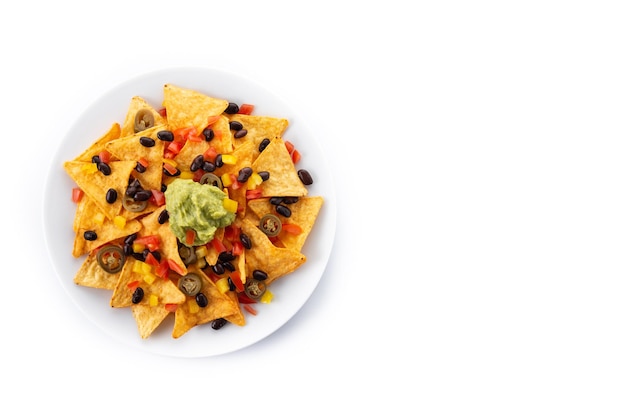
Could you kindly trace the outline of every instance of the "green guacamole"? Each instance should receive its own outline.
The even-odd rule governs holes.
[[[224,209],[223,201],[227,194],[217,187],[206,184],[201,184],[190,179],[178,179],[169,184],[165,192],[166,208],[169,214],[169,224],[172,231],[181,242],[185,243],[187,229],[193,229],[197,234],[193,246],[201,245],[210,242],[218,228],[230,225],[235,220],[235,214]]]

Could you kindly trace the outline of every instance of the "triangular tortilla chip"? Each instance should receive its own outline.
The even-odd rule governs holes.
[[[144,298],[137,304],[150,305],[150,296],[155,295],[158,301],[158,305],[173,304],[179,304],[185,301],[185,296],[172,281],[156,277],[152,283],[146,282],[144,273],[135,271],[134,265],[138,263],[145,264],[137,259],[130,257],[124,265],[110,301],[111,307],[120,308],[133,306],[132,297],[134,290],[129,284],[137,281],[144,292]]]
[[[196,157],[205,153],[210,147],[214,148],[217,154],[229,154],[233,151],[232,136],[226,117],[221,116],[220,119],[210,126],[215,130],[220,132],[208,143],[206,140],[198,141],[187,140],[179,153],[175,156],[174,160],[177,164],[177,167],[182,170],[190,171],[191,164]]]
[[[246,320],[240,305],[238,298],[237,293],[233,291],[229,291],[227,294],[237,308],[237,312],[233,314],[222,317],[230,322],[239,326],[243,326],[246,324]]]
[[[278,215],[284,225],[285,223],[298,225],[303,231],[298,234],[293,234],[283,230],[279,233],[278,238],[285,247],[300,251],[312,229],[323,204],[323,197],[319,196],[312,196],[310,197],[300,197],[297,202],[287,205],[291,212],[291,216],[287,218]],[[248,201],[248,208],[260,219],[266,214],[276,214],[275,206],[269,202],[269,198],[257,199]]]
[[[133,304],[131,307],[132,315],[136,322],[141,339],[147,339],[158,327],[170,313],[163,305],[154,306],[139,304]]]
[[[170,228],[168,222],[160,224],[158,220],[160,215],[166,208],[165,206],[161,206],[148,215],[140,219],[143,229],[140,234],[141,236],[158,235],[161,241],[159,249],[163,259],[168,259],[174,261],[180,266],[182,270],[186,271],[187,269],[180,255],[178,248],[178,240]]]
[[[306,196],[308,191],[298,176],[295,166],[282,138],[275,138],[259,155],[252,165],[254,172],[268,171],[270,175],[269,179],[261,184],[262,194],[263,197],[282,196]]]
[[[64,168],[68,175],[75,181],[78,186],[87,196],[91,197],[105,215],[110,219],[112,219],[119,214],[122,208],[122,201],[121,196],[124,195],[129,178],[137,162],[129,161],[114,161],[109,163],[111,170],[110,175],[105,175],[99,171],[93,169],[95,164],[90,162],[68,161],[64,163]],[[111,188],[116,189],[118,197],[117,200],[111,204],[106,201],[106,197],[107,191]]]
[[[154,125],[163,125],[166,123],[166,119],[151,105],[143,98],[138,96],[132,97],[123,123],[122,123],[120,136],[124,137],[136,134],[135,133],[135,117],[138,111],[144,109],[150,111],[154,119]]]
[[[143,188],[147,190],[160,190],[163,172],[163,154],[165,143],[157,138],[157,133],[165,128],[162,124],[135,134],[112,141],[107,144],[106,149],[120,160],[133,161],[135,166],[138,161],[142,158],[149,162],[144,172],[132,171],[133,177],[138,178]],[[150,147],[143,146],[140,142],[140,137],[147,137],[154,139],[155,145]]]
[[[208,305],[203,308],[198,306],[194,297],[186,296],[186,301],[178,306],[175,313],[175,321],[172,336],[177,339],[194,327],[212,321],[216,319],[234,315],[238,313],[238,307],[228,295],[220,292],[215,284],[199,268],[192,268],[189,273],[194,273],[201,277],[203,284],[201,291],[208,298]],[[192,308],[197,310],[197,312],[191,312]]]
[[[197,134],[201,134],[205,127],[208,125],[211,118],[221,115],[228,106],[228,101],[208,96],[197,91],[169,84],[165,84],[163,90],[164,95],[163,104],[166,109],[168,125],[171,131],[175,130],[179,128],[195,127]]]
[[[247,142],[234,149],[232,154],[238,161],[232,165],[224,165],[215,171],[215,174],[221,177],[224,174],[233,174],[237,176],[240,169],[252,166],[254,155],[254,146],[252,142]],[[245,183],[237,189],[232,188],[228,190],[228,197],[238,203],[238,209],[237,213],[241,218],[245,215],[247,199],[246,200],[247,183]]]
[[[235,147],[240,146],[245,142],[253,142],[254,151],[254,159],[260,153],[258,149],[260,143],[266,138],[270,140],[281,137],[287,128],[289,123],[287,119],[264,116],[239,114],[228,115],[229,120],[240,122],[248,133],[240,139],[233,139]]]
[[[250,238],[253,248],[246,250],[246,271],[263,270],[269,277],[264,281],[268,285],[275,280],[295,270],[306,262],[306,256],[298,251],[293,249],[276,247],[262,231],[257,226],[245,218],[241,223],[242,231]]]
[[[121,129],[119,123],[113,123],[109,130],[102,136],[93,143],[82,153],[74,159],[74,161],[81,162],[91,162],[93,156],[98,155],[101,151],[105,149],[105,145],[112,140],[118,139],[121,134]]]
[[[74,283],[81,286],[101,289],[114,290],[120,275],[122,271],[115,273],[109,273],[99,266],[97,259],[97,253],[94,251],[88,255],[75,275],[74,279]]]

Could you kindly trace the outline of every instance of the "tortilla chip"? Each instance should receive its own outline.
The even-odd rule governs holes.
[[[101,137],[93,143],[82,153],[73,160],[79,162],[91,162],[93,156],[97,155],[105,149],[105,145],[112,140],[118,139],[121,134],[121,129],[119,123],[113,123],[109,130]]]
[[[105,147],[109,152],[119,159],[134,162],[133,169],[140,158],[144,158],[149,163],[145,171],[141,173],[135,170],[132,171],[132,175],[139,180],[143,188],[147,190],[160,190],[163,172],[163,155],[165,143],[157,138],[157,133],[166,128],[162,125],[158,125],[144,131],[109,142]],[[155,145],[151,147],[143,146],[140,142],[140,137],[148,137],[155,140]]]
[[[292,234],[283,230],[279,233],[278,238],[285,247],[300,251],[304,244],[314,225],[323,204],[323,197],[319,196],[313,196],[309,197],[300,197],[297,202],[287,205],[291,212],[291,216],[287,218],[278,215],[283,223],[294,224],[298,225],[303,231],[299,234]],[[266,214],[272,214],[277,215],[275,206],[269,202],[269,198],[257,199],[248,201],[248,208],[260,219]]]
[[[186,301],[178,306],[175,313],[175,319],[172,337],[178,338],[194,327],[214,320],[220,318],[235,315],[239,312],[238,307],[228,295],[220,292],[214,282],[210,279],[199,268],[194,268],[189,270],[201,277],[203,284],[202,291],[208,299],[208,305],[203,308],[198,306],[194,297],[189,296],[185,296]],[[197,308],[197,312],[192,312],[191,308]]]
[[[260,153],[258,149],[260,143],[266,138],[272,140],[276,138],[281,137],[287,128],[289,123],[287,119],[264,116],[240,114],[228,115],[229,120],[240,122],[247,133],[243,138],[237,139],[233,139],[236,148],[246,142],[252,142],[254,149],[254,159]]]
[[[239,326],[243,326],[246,324],[246,320],[240,305],[238,298],[237,293],[233,291],[229,291],[227,294],[233,303],[237,307],[237,311],[230,315],[222,317],[232,323]]]
[[[121,127],[121,132],[120,136],[124,137],[136,134],[134,126],[135,122],[135,117],[138,111],[144,109],[150,111],[154,118],[154,125],[163,125],[166,123],[166,119],[152,106],[143,98],[138,96],[132,97],[127,111],[125,119]]]
[[[154,306],[139,304],[133,304],[131,307],[132,315],[136,322],[141,339],[147,339],[158,327],[170,313],[163,305]]]
[[[257,226],[246,219],[241,222],[242,231],[250,238],[253,248],[246,250],[246,267],[247,271],[261,270],[267,273],[268,277],[265,281],[267,285],[279,278],[297,269],[306,262],[306,256],[298,251],[293,249],[276,247],[262,231]]]
[[[196,157],[205,153],[210,147],[214,148],[217,154],[229,154],[233,152],[232,133],[229,128],[228,119],[222,116],[218,121],[211,125],[215,133],[219,131],[213,139],[207,142],[206,140],[199,141],[187,140],[179,153],[175,156],[174,160],[178,165],[179,170],[190,171],[191,164]]]
[[[161,206],[152,213],[140,219],[143,229],[140,234],[141,236],[158,235],[161,241],[159,251],[164,259],[168,259],[176,262],[184,271],[188,271],[180,255],[178,248],[178,240],[170,228],[168,222],[160,224],[158,220],[160,215],[166,208],[165,206]]]
[[[159,277],[155,277],[154,281],[150,283],[146,281],[147,274],[135,271],[135,264],[146,264],[130,256],[127,260],[122,270],[110,301],[111,307],[118,308],[129,307],[133,305],[132,301],[132,297],[134,290],[130,284],[136,281],[139,282],[139,286],[144,290],[144,298],[137,304],[146,305],[150,305],[150,295],[156,295],[159,305],[172,304],[179,304],[185,302],[185,296],[170,279],[166,280]]]
[[[168,127],[173,131],[179,128],[195,127],[197,134],[201,134],[204,129],[208,125],[211,118],[221,115],[228,106],[228,101],[221,99],[211,97],[194,90],[184,88],[170,84],[165,84],[163,90],[164,97],[163,101],[163,105],[166,109],[167,115]]]
[[[307,195],[308,190],[299,178],[295,166],[282,138],[275,138],[259,155],[252,165],[254,172],[268,171],[270,175],[269,179],[263,182],[261,186],[263,197],[282,196],[303,196]]]
[[[75,284],[82,286],[101,289],[114,290],[120,275],[122,271],[115,273],[109,273],[99,266],[97,259],[97,253],[94,251],[88,255],[75,275],[74,280]]]
[[[122,200],[128,180],[136,165],[136,161],[114,161],[109,163],[111,170],[111,175],[105,175],[99,171],[92,172],[96,165],[90,162],[72,161],[68,161],[64,163],[64,168],[67,173],[75,182],[81,190],[95,202],[103,213],[110,219],[112,219],[119,214],[122,208]],[[107,191],[112,188],[117,191],[118,197],[114,203],[110,204],[106,201]]]

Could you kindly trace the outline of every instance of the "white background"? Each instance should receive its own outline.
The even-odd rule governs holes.
[[[626,414],[626,264],[626,120],[626,8],[618,1],[567,1],[307,2],[108,1],[97,4],[62,1],[0,5],[2,155],[4,271],[0,307],[2,337],[0,408],[1,415],[32,415],[39,410],[74,415],[201,415],[290,416],[297,415],[526,416],[622,416]],[[104,334],[78,311],[56,278],[42,238],[42,199],[49,158],[81,111],[104,92],[127,79],[157,68],[198,65],[238,72],[265,86],[293,105],[315,126],[336,178],[338,218],[335,245],[328,268],[312,298],[286,326],[255,345],[227,355],[198,359],[160,357],[131,349]]]

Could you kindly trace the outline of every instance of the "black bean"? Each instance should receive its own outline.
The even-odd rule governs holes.
[[[269,171],[259,171],[258,174],[262,179],[263,181],[267,181],[270,177],[270,175]]]
[[[215,159],[215,163],[216,167],[222,167],[223,165],[222,154],[218,154]]]
[[[237,114],[239,111],[239,107],[236,103],[230,102],[229,103],[227,107],[224,111],[224,113],[229,114]]]
[[[238,131],[242,129],[243,129],[243,125],[241,122],[237,121],[230,121],[229,123],[229,127],[231,130]]]
[[[254,270],[252,275],[254,279],[258,280],[259,281],[263,281],[267,279],[268,277],[267,273],[261,270]]]
[[[237,181],[241,183],[245,183],[249,179],[253,172],[252,168],[250,167],[244,167],[239,170],[238,174]]]
[[[172,142],[174,139],[174,133],[168,130],[162,130],[157,133],[157,138],[162,141],[168,142]]]
[[[202,133],[204,137],[207,142],[210,142],[215,136],[214,132],[212,128],[205,128]]]
[[[222,262],[221,264],[223,265],[225,269],[229,270],[231,272],[235,272],[236,269],[234,265],[230,262]]]
[[[260,142],[259,147],[259,152],[261,152],[269,145],[270,141],[270,139],[269,138],[265,138]]]
[[[240,233],[240,240],[245,249],[251,249],[252,247],[252,243],[249,237],[244,233]]]
[[[227,262],[231,261],[235,259],[235,256],[229,251],[222,251],[218,256],[218,260],[221,262]]]
[[[107,203],[112,204],[117,200],[117,195],[118,197],[117,191],[113,188],[111,188],[107,190],[106,197],[105,196]]]
[[[229,276],[227,280],[227,282],[229,286],[229,290],[231,291],[235,291],[236,289],[236,287],[230,276]]]
[[[155,146],[155,140],[151,138],[143,136],[139,139],[141,145],[142,145],[145,147],[151,147]]]
[[[213,321],[211,325],[212,329],[217,330],[221,329],[222,327],[228,323],[229,322],[225,319],[223,318],[218,318]]]
[[[145,262],[145,258],[142,253],[138,253],[134,252],[130,255],[137,260],[144,262]]]
[[[197,303],[199,307],[203,308],[207,306],[208,304],[208,300],[206,296],[206,295],[201,292],[199,292],[196,296],[195,298]]]
[[[216,170],[216,165],[213,163],[209,161],[204,161],[202,165],[202,170],[206,172],[212,172]]]
[[[160,262],[162,257],[160,252],[156,251],[151,251],[150,253],[154,256],[156,260]]]
[[[170,173],[167,169],[163,168],[163,174],[170,177],[176,177],[181,175],[181,172],[177,167],[176,170],[174,173]]]
[[[98,170],[103,174],[106,176],[110,175],[111,174],[111,170],[110,166],[106,163],[102,162],[99,162],[97,165]]]
[[[204,158],[202,154],[198,154],[193,160],[190,166],[190,170],[193,172],[194,172],[202,168],[204,162]]]
[[[149,200],[152,196],[152,192],[149,190],[140,190],[136,192],[134,196],[134,200],[139,201],[145,201]]]
[[[161,192],[165,192],[167,189],[167,185],[165,184],[161,184]]]
[[[84,232],[84,236],[85,240],[92,241],[96,240],[97,238],[97,233],[94,231],[88,230]]]
[[[159,214],[158,218],[158,222],[159,224],[163,224],[167,222],[169,219],[169,212],[165,209]]]
[[[137,233],[132,233],[134,234],[129,235],[124,239],[124,243],[133,245],[131,244],[134,242],[138,235]]]
[[[313,183],[313,179],[308,171],[304,169],[297,170],[297,174],[301,181],[304,185],[310,185]]]
[[[125,255],[129,256],[133,254],[133,249],[132,244],[126,244],[126,242],[123,246],[123,251]]]
[[[221,275],[226,271],[221,263],[218,263],[212,266],[212,268],[213,272],[218,275]]]
[[[96,163],[97,164],[101,162],[101,160],[99,156],[100,155],[95,155],[91,158],[91,162],[94,163]]]
[[[237,131],[236,131],[233,136],[237,139],[240,139],[246,136],[247,134],[248,133],[246,129],[242,129]]]
[[[286,204],[293,204],[299,201],[299,197],[289,196],[291,197],[284,197],[283,199],[283,203]]]
[[[144,173],[145,172],[147,168],[142,165],[141,163],[137,162],[136,167],[135,165],[135,170],[140,173]]]
[[[144,296],[144,292],[142,288],[141,287],[137,287],[133,293],[132,295],[132,299],[131,300],[133,304],[137,304],[141,302]]]
[[[270,198],[269,202],[274,205],[278,205],[278,204],[282,203],[283,199],[283,197],[277,197],[275,196]]]
[[[290,217],[291,215],[291,211],[287,206],[280,204],[278,205],[276,205],[276,212],[281,215],[285,217]]]

